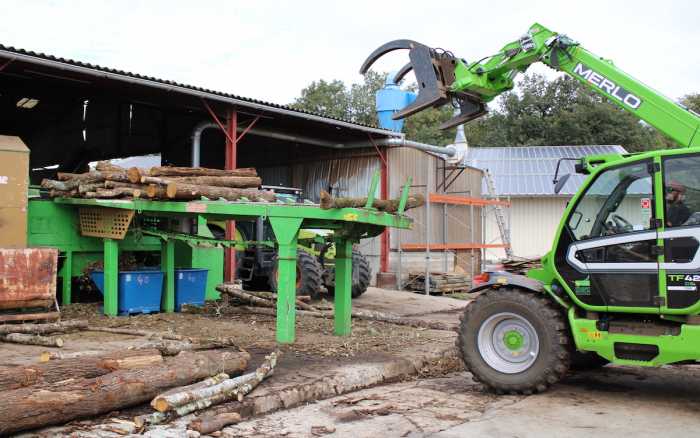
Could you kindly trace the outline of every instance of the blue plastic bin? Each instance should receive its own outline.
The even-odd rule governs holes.
[[[176,311],[181,311],[182,304],[187,304],[200,306],[204,305],[207,281],[208,269],[175,269],[175,307]]]
[[[160,311],[164,276],[163,272],[145,269],[147,270],[127,271],[120,271],[118,277],[118,315],[126,315],[140,313],[151,313]],[[93,281],[97,286],[100,292],[104,295],[104,271],[94,271],[89,275]]]

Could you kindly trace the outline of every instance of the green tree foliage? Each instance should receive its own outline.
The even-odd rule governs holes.
[[[631,151],[639,151],[672,146],[672,142],[654,129],[641,122],[634,116],[623,110],[569,77],[563,77],[550,81],[539,75],[526,75],[520,82],[518,90],[503,94],[497,109],[487,116],[466,125],[466,137],[472,145],[487,146],[567,145],[606,144],[619,144]]]
[[[372,125],[376,124],[375,103],[375,93],[383,86],[387,73],[382,74],[370,71],[364,78],[364,82],[360,84],[354,84],[348,87],[341,81],[335,80],[328,82],[324,80],[315,81],[301,91],[301,96],[292,103],[293,108],[299,109],[364,124]]]
[[[700,114],[700,93],[694,93],[683,96],[680,100],[681,103],[693,111]]]

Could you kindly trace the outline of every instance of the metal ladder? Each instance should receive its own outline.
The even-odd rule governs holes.
[[[508,259],[512,259],[514,255],[512,250],[510,238],[510,233],[507,227],[502,205],[496,203],[493,207],[502,243],[507,246],[504,247],[505,253]],[[486,168],[484,172],[487,184],[487,188],[490,198],[496,201],[500,200],[496,193],[495,186],[492,176],[489,170]]]

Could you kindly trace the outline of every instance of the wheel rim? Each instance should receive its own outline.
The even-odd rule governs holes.
[[[537,333],[528,320],[519,315],[512,313],[498,313],[488,318],[481,326],[477,336],[479,353],[486,363],[495,370],[502,373],[512,374],[525,371],[536,361],[539,351],[539,339]]]

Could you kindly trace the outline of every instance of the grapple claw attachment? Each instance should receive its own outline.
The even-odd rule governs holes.
[[[457,61],[452,53],[429,47],[411,40],[403,39],[389,42],[381,46],[372,52],[362,65],[360,73],[365,74],[374,63],[382,56],[392,51],[402,49],[409,50],[409,56],[410,62],[405,65],[396,73],[394,79],[397,83],[413,69],[415,75],[418,89],[418,95],[415,101],[392,116],[393,120],[398,120],[432,107],[439,107],[456,99],[462,114],[441,125],[441,130],[461,124],[461,120],[467,121],[485,114],[484,104],[477,97],[452,92],[450,88],[455,79],[454,73]]]

